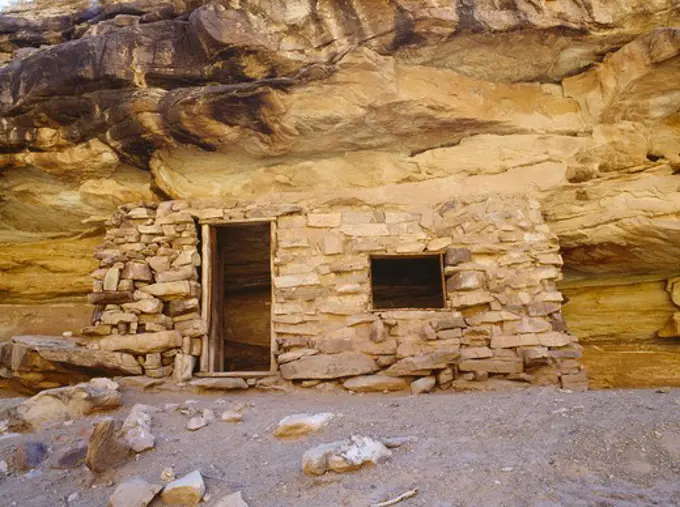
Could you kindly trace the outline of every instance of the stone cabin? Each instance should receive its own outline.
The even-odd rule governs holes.
[[[196,377],[231,377],[224,381],[234,386],[258,385],[276,377],[310,386],[320,381],[339,380],[350,390],[399,390],[418,380],[428,388],[459,388],[494,377],[578,389],[585,387],[585,374],[578,360],[582,349],[567,331],[561,312],[563,297],[556,287],[562,263],[557,240],[543,221],[538,202],[525,197],[480,195],[420,206],[355,204],[338,200],[317,204],[260,204],[245,202],[172,201],[124,205],[108,222],[105,243],[94,253],[101,266],[93,273],[94,283],[90,301],[95,306],[92,325],[84,330],[90,348],[133,354],[148,377],[172,377],[181,383]]]

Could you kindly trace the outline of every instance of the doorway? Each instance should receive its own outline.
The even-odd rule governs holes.
[[[271,315],[272,293],[271,267],[272,263],[272,223],[268,221],[234,223],[210,227],[210,301],[210,319],[208,343],[209,351],[209,371],[217,373],[247,373],[268,372],[273,368]]]

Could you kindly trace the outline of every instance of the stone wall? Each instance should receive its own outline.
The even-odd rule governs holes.
[[[87,330],[94,348],[135,353],[148,376],[174,375],[177,380],[187,380],[200,354],[205,325],[200,315],[200,288],[197,269],[201,261],[197,244],[197,224],[201,222],[226,223],[252,218],[271,219],[275,224],[272,318],[280,376],[293,381],[343,380],[348,388],[357,390],[408,387],[408,382],[423,377],[445,389],[494,377],[542,384],[553,383],[572,388],[585,387],[585,375],[578,361],[582,349],[568,333],[561,313],[562,296],[556,287],[562,263],[556,238],[544,223],[537,201],[518,196],[458,198],[427,206],[374,206],[333,202],[304,207],[288,204],[262,206],[249,202],[172,201],[159,204],[126,205],[109,221],[106,244],[96,252],[101,268],[93,273],[95,280],[91,301],[99,307],[94,325]],[[444,261],[445,303],[443,309],[372,309],[370,255],[441,254]]]

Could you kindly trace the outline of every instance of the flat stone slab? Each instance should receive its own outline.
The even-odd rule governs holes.
[[[280,366],[280,372],[283,378],[288,379],[332,379],[367,374],[375,372],[379,370],[378,366],[372,358],[363,354],[355,352],[343,352],[336,354],[321,354],[304,357],[298,360],[287,363]]]
[[[145,354],[161,352],[182,346],[182,335],[176,330],[170,331],[163,331],[152,333],[145,333],[126,335],[114,335],[101,339],[98,343],[101,350],[130,352],[140,354]]]
[[[373,392],[396,391],[404,390],[408,388],[409,384],[404,378],[391,376],[383,374],[376,374],[374,375],[367,375],[354,377],[344,382],[343,386],[347,389],[354,392]]]
[[[17,336],[12,338],[12,343],[26,347],[26,352],[34,351],[42,358],[48,361],[96,371],[100,375],[141,375],[143,372],[142,368],[136,360],[133,355],[121,352],[116,352],[105,350],[95,350],[80,346],[75,340],[58,337],[44,336]]]
[[[220,378],[216,377],[214,378],[203,378],[192,381],[188,384],[194,387],[205,390],[244,390],[249,388],[245,380],[241,378],[227,377]]]

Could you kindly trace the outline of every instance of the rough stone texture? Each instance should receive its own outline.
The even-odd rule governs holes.
[[[160,496],[162,501],[166,504],[175,505],[185,505],[189,506],[196,505],[201,501],[206,491],[205,485],[200,471],[196,470],[166,485],[163,489]]]
[[[85,460],[85,464],[92,472],[99,473],[115,468],[127,460],[130,454],[130,448],[127,444],[118,434],[120,424],[112,418],[107,417],[97,423],[93,430],[88,446],[87,454]]]
[[[274,430],[274,435],[278,437],[295,437],[305,435],[319,430],[328,425],[335,415],[331,413],[305,414],[293,414],[282,419],[278,424]]]
[[[153,499],[162,488],[162,486],[157,484],[151,484],[140,478],[133,478],[117,486],[109,500],[108,507],[146,507]]]
[[[51,422],[61,422],[81,417],[91,413],[114,409],[120,406],[120,395],[117,384],[109,379],[97,378],[85,383],[72,386],[45,390],[25,401],[0,407],[0,420],[5,419],[9,421],[9,428],[17,430],[30,429],[38,429],[41,425]]]
[[[360,353],[350,352],[343,352],[338,354],[320,354],[312,356],[308,356],[292,362],[281,365],[280,369],[282,377],[289,380],[300,379],[332,379],[372,373],[379,369],[374,360],[367,356]]]
[[[326,471],[345,472],[356,470],[367,464],[377,464],[386,460],[392,455],[391,451],[381,443],[368,437],[353,435],[349,439],[320,445],[309,450],[302,456],[302,471],[309,475],[323,475]]]
[[[191,381],[190,385],[202,390],[244,390],[248,388],[248,386],[245,380],[241,378],[204,378]]]
[[[660,273],[665,280],[676,276],[680,242],[672,216],[680,209],[675,172],[679,166],[677,69],[679,12],[675,0],[648,2],[496,2],[457,0],[453,2],[333,2],[320,14],[311,3],[241,2],[226,6],[202,1],[159,4],[138,1],[129,3],[139,22],[113,22],[119,5],[37,2],[13,8],[2,19],[1,79],[7,85],[0,96],[0,163],[3,173],[0,196],[0,303],[76,301],[91,289],[87,274],[98,267],[88,258],[91,247],[102,242],[101,219],[122,203],[158,200],[158,195],[181,199],[241,200],[271,195],[271,202],[302,201],[312,192],[357,203],[442,201],[453,194],[527,192],[540,201],[548,225],[557,234],[567,268],[592,275],[590,282],[577,276],[575,293],[584,302],[609,289],[602,273],[617,273],[628,298],[643,302],[632,282],[640,273]],[[125,254],[99,252],[108,269],[153,237],[161,243],[188,239],[143,222],[145,229],[132,232],[121,226],[107,242],[125,246]],[[638,315],[626,313],[601,319],[591,331],[612,339],[625,322],[635,328]],[[346,230],[383,230],[393,224],[346,223]],[[312,223],[320,230],[337,222],[331,211]],[[354,248],[373,248],[374,242],[358,237],[351,240]],[[423,238],[413,237],[407,244],[416,251],[426,246]],[[571,320],[590,319],[588,312],[574,310]],[[424,212],[418,222],[431,227],[435,221]],[[138,210],[131,218],[144,222],[152,217]],[[519,231],[507,231],[498,239],[511,240]],[[214,217],[214,203],[202,215]]]
[[[400,377],[396,377],[382,374],[376,374],[374,375],[367,375],[354,377],[344,382],[343,385],[346,389],[356,392],[374,392],[397,391],[407,389],[409,384],[406,380]]]

